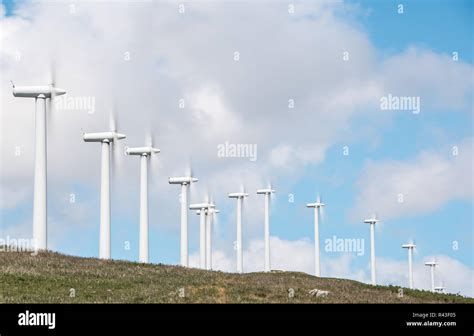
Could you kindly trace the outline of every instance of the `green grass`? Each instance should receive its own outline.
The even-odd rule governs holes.
[[[155,264],[142,264],[124,261],[107,261],[91,258],[80,258],[49,252],[42,252],[35,256],[25,252],[0,252],[0,302],[7,303],[456,303],[474,303],[474,299],[455,295],[440,294],[403,288],[403,297],[399,296],[399,287],[389,286],[373,286],[350,280],[329,278],[317,278],[304,273],[284,272],[235,274]],[[329,296],[325,298],[318,298],[309,294],[310,289],[329,290]],[[288,294],[293,290],[294,296]]]

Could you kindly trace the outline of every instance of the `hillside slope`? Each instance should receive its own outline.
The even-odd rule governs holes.
[[[399,287],[373,286],[345,279],[317,278],[306,274],[293,272],[251,273],[242,275],[162,265],[144,264],[122,261],[104,261],[99,259],[74,257],[50,252],[43,252],[34,257],[28,253],[5,253],[0,253],[0,302],[7,303],[427,303],[464,302],[474,303],[474,299],[454,295],[436,294],[425,291],[403,289],[403,297],[398,296]],[[308,293],[313,289],[328,290],[328,297],[317,297]]]

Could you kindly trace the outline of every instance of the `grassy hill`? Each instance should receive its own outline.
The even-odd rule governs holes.
[[[399,287],[373,286],[350,280],[329,278],[317,278],[303,273],[289,272],[251,273],[242,275],[156,264],[144,264],[122,261],[107,261],[91,258],[80,258],[49,252],[43,252],[33,257],[30,253],[4,253],[0,254],[0,302],[7,303],[452,303],[474,303],[474,299],[453,295],[437,294],[425,291],[403,289],[404,297],[399,297]],[[328,290],[328,297],[317,297],[308,293],[313,289]]]

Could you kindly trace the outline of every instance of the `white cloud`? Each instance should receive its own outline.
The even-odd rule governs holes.
[[[208,2],[186,3],[186,15],[179,14],[175,2],[154,3],[78,3],[73,14],[68,3],[48,2],[19,3],[16,17],[0,17],[1,66],[0,98],[1,138],[0,153],[3,164],[0,179],[1,191],[8,195],[11,190],[32,190],[34,149],[34,100],[13,98],[8,80],[13,79],[16,84],[42,84],[51,81],[49,65],[55,63],[57,85],[66,89],[70,97],[96,97],[95,114],[84,111],[56,111],[49,124],[48,143],[49,182],[57,186],[49,195],[51,203],[58,203],[75,186],[81,186],[81,192],[98,192],[100,171],[100,149],[92,144],[84,144],[81,137],[83,131],[101,131],[108,127],[109,112],[115,106],[121,131],[128,135],[121,145],[141,145],[145,140],[145,130],[151,129],[161,152],[157,158],[159,163],[150,174],[156,183],[150,189],[150,196],[152,224],[177,231],[178,202],[170,194],[179,193],[166,183],[166,177],[184,173],[191,162],[199,183],[195,186],[191,201],[200,201],[209,193],[223,210],[234,211],[235,206],[225,195],[245,185],[249,193],[270,182],[279,190],[305,168],[323,163],[325,150],[345,136],[350,138],[352,118],[376,113],[380,96],[389,88],[396,87],[403,76],[413,75],[413,68],[407,65],[426,54],[412,51],[380,61],[366,33],[334,14],[334,10],[353,11],[351,6],[315,3],[297,4],[295,16],[289,16],[286,4],[255,3],[249,11],[247,4]],[[429,53],[429,60],[416,74],[420,85],[436,92],[459,90],[459,94],[438,95],[434,103],[446,106],[469,91],[464,79],[472,67],[461,62],[447,65],[445,56]],[[138,214],[138,161],[120,155],[114,187],[113,211]],[[233,158],[217,159],[216,145],[225,142],[258,144],[258,159],[255,163]],[[32,199],[26,194],[18,192],[1,205],[10,209]],[[428,76],[446,66],[450,78],[448,83]],[[22,157],[14,157],[14,146],[25,148]],[[342,61],[343,51],[350,51],[350,62]],[[233,61],[234,51],[240,51],[240,62]],[[288,109],[289,98],[295,100],[295,109]],[[185,109],[178,108],[180,98],[185,98]],[[245,206],[261,209],[257,201]],[[249,228],[245,234],[255,235],[256,228]],[[64,222],[68,221],[68,213],[61,215]],[[248,224],[254,226],[257,221],[250,218]],[[259,211],[252,211],[252,216],[260,216]]]
[[[414,284],[416,289],[430,290],[430,270],[424,265],[425,261],[436,259],[440,263],[436,270],[436,286],[443,285],[449,293],[458,293],[469,296],[474,297],[473,281],[474,277],[474,270],[463,264],[457,260],[445,255],[429,256],[424,257],[423,260],[417,261],[415,253],[414,272]],[[314,246],[307,238],[291,241],[272,236],[270,244],[271,248],[271,265],[273,270],[296,271],[314,274]],[[366,268],[356,269],[352,264],[356,255],[348,253],[341,253],[334,257],[327,258],[323,253],[321,260],[322,276],[356,280],[370,284],[370,269],[368,263]],[[403,261],[378,257],[377,262],[377,283],[383,285],[391,285],[408,287],[407,274],[407,261]],[[262,240],[253,240],[244,251],[244,272],[255,272],[263,270],[264,250],[264,244]],[[234,273],[236,268],[234,251],[224,251],[220,249],[213,252],[213,269]],[[190,266],[199,268],[199,254],[191,254],[190,259]]]
[[[402,161],[395,161],[391,160],[379,162],[372,161],[368,162],[362,176],[360,176],[357,183],[359,192],[351,214],[359,219],[376,211],[381,218],[385,220],[410,215],[424,214],[437,209],[452,200],[463,200],[468,201],[472,200],[472,139],[469,138],[456,145],[457,149],[457,155],[453,155],[453,148],[443,148],[437,151],[425,151],[412,160]]]
[[[431,109],[441,109],[471,111],[472,101],[472,91],[471,89],[474,85],[473,69],[470,65],[453,60],[452,56],[444,54],[438,54],[428,50],[411,47],[402,53],[386,60],[382,66],[383,80],[385,88],[386,94],[390,93],[400,96],[421,96],[421,113],[430,113]]]
[[[435,286],[442,286],[446,287],[446,291],[450,293],[458,293],[472,297],[474,297],[474,289],[473,285],[474,277],[474,270],[463,264],[459,261],[448,256],[442,255],[437,255],[433,256],[426,256],[420,261],[414,261],[413,266],[413,282],[416,289],[430,290],[431,286],[431,280],[430,271],[428,267],[423,264],[427,261],[435,260],[440,264],[436,267],[435,274]],[[408,262],[395,260],[386,258],[377,258],[377,271],[378,281],[383,284],[390,284],[408,287]]]

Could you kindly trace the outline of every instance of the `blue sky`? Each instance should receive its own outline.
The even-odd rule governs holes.
[[[381,163],[394,162],[416,166],[427,152],[449,161],[452,146],[460,146],[468,140],[467,148],[472,148],[472,86],[466,100],[471,102],[467,107],[443,102],[438,104],[431,99],[440,92],[428,85],[419,91],[411,91],[409,84],[407,89],[399,88],[398,94],[422,92],[420,114],[403,111],[388,114],[380,110],[376,100],[355,108],[354,114],[343,123],[325,147],[322,159],[298,166],[297,173],[285,175],[281,173],[266,177],[277,190],[271,209],[271,235],[289,242],[303,240],[312,245],[313,239],[312,212],[304,206],[320,194],[326,205],[325,218],[321,226],[321,242],[330,237],[365,239],[366,250],[364,256],[352,256],[349,272],[367,268],[369,260],[369,227],[363,223],[364,216],[354,210],[364,193],[359,184],[368,169]],[[341,22],[365,37],[374,51],[375,70],[382,72],[388,59],[402,55],[412,48],[435,55],[446,62],[456,50],[462,63],[472,71],[472,25],[473,5],[471,1],[405,1],[403,15],[396,13],[398,1],[350,1],[343,4],[335,4],[334,20]],[[417,262],[432,256],[444,256],[458,261],[467,267],[471,275],[474,267],[473,252],[473,213],[471,192],[470,199],[454,194],[427,210],[384,217],[376,232],[377,257],[401,263],[406,262],[406,251],[399,246],[413,238],[418,245]],[[82,179],[59,180],[49,175],[50,193],[63,193],[62,200],[66,203],[49,204],[50,220],[57,222],[54,227],[62,227],[61,239],[50,238],[54,249],[64,253],[85,256],[97,256],[99,208],[98,175],[94,176],[89,184]],[[117,205],[120,193],[113,196],[112,213],[112,256],[117,259],[138,260],[138,190],[131,184],[122,189],[130,199],[126,206]],[[174,208],[150,201],[150,258],[152,262],[176,264],[179,260],[178,202]],[[225,193],[235,191],[222,188],[219,197],[221,209],[214,248],[233,258],[229,245],[234,238],[234,201],[225,199]],[[3,233],[15,232],[16,227],[28,228],[32,210],[31,186],[25,197],[16,205],[1,211]],[[64,214],[69,193],[74,193],[84,210],[85,225],[71,225]],[[198,217],[190,213],[190,252],[195,254],[198,247],[197,233]],[[275,133],[268,138],[259,155],[263,158],[271,148],[286,140],[287,134]],[[203,164],[195,169],[204,175],[219,169],[219,159]],[[94,157],[90,164],[99,172],[99,146],[85,144]],[[125,159],[135,172],[128,179],[138,186],[138,160]],[[247,243],[260,238],[260,228],[247,230]],[[251,196],[248,201],[257,204],[256,209],[263,209],[262,199],[249,189]],[[337,261],[341,254],[322,251],[322,259]],[[14,19],[16,5],[6,1],[7,15]],[[169,186],[165,195],[176,199],[179,192],[177,187]],[[416,81],[425,73],[409,73],[403,79]],[[176,221],[176,225],[159,225],[164,220]],[[311,143],[313,134],[307,133],[305,143]],[[349,156],[343,155],[343,146],[349,146]],[[123,249],[125,241],[130,241],[131,250]],[[459,241],[459,250],[452,249],[453,241]],[[472,278],[470,291],[463,286],[462,292],[472,294]],[[460,184],[472,182],[472,170],[467,182],[457,180]],[[311,57],[300,51],[302,60]],[[159,175],[155,178],[166,182],[166,177]],[[154,57],[167,58],[158,51]],[[193,139],[198,143],[206,144],[204,139]],[[290,194],[294,196],[294,204],[288,201]],[[375,204],[371,211],[380,213]],[[254,217],[263,219],[261,212]],[[315,134],[320,131],[316,124]]]

